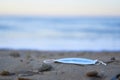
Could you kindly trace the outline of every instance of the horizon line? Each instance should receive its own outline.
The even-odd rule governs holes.
[[[28,14],[0,14],[0,18],[2,16],[6,17],[4,16],[17,16],[15,17],[19,16],[17,17],[22,16],[26,16],[31,17],[29,16],[34,17],[120,17],[120,15],[42,15]]]

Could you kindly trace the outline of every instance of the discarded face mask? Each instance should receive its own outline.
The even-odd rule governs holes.
[[[69,64],[75,64],[82,65],[86,65],[99,64],[97,65],[101,64],[106,65],[106,63],[102,62],[103,61],[89,59],[83,58],[64,58],[60,59],[55,59],[45,60],[42,62],[46,63],[50,63],[55,62]]]

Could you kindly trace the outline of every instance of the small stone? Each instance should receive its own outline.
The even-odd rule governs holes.
[[[2,76],[9,76],[10,74],[10,72],[6,71],[2,71],[0,74]]]
[[[19,52],[15,51],[14,50],[11,54],[10,52],[10,56],[14,57],[15,58],[20,57],[20,56]]]
[[[32,79],[24,78],[18,78],[18,80],[30,80]]]
[[[116,76],[111,79],[112,80],[120,80],[120,74],[117,74]]]
[[[116,78],[119,80],[120,80],[120,74],[117,74]]]
[[[64,74],[66,72],[61,72],[61,74]]]
[[[112,61],[116,60],[115,57],[112,57],[111,59]]]
[[[40,72],[49,71],[53,68],[52,67],[50,64],[43,63],[40,67],[38,71]]]
[[[96,71],[89,71],[91,72],[87,72],[86,75],[86,76],[91,77],[97,77],[98,76],[98,72]]]
[[[23,62],[23,60],[20,60],[20,62]]]

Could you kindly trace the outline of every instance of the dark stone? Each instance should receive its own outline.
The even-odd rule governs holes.
[[[111,59],[112,61],[116,60],[115,57],[112,57]]]
[[[120,74],[118,74],[117,73],[116,78],[120,79]]]
[[[2,71],[0,74],[2,76],[7,76],[11,75],[10,72],[6,71]]]
[[[10,57],[11,56],[15,58],[20,57],[20,56],[19,52],[15,51],[14,51],[10,53]]]
[[[18,80],[31,80],[33,79],[23,78],[18,78]]]
[[[86,76],[91,77],[97,77],[98,76],[98,72],[96,71],[89,71],[91,72],[87,72],[86,75]]]

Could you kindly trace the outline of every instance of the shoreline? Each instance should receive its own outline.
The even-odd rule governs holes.
[[[99,53],[103,52],[114,53],[119,53],[120,51],[120,50],[47,50],[33,49],[20,49],[6,48],[0,48],[0,51],[32,51],[45,52],[85,52],[96,53],[94,52]]]

